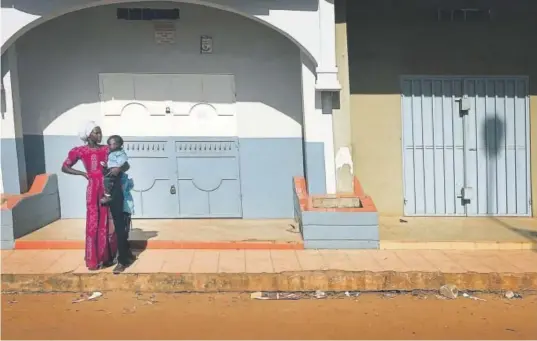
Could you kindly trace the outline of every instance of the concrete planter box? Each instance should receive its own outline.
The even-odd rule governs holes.
[[[364,195],[360,184],[355,180],[355,194],[348,197],[354,200],[344,200],[340,202],[355,202],[359,199],[360,204],[353,207],[332,207],[324,208],[314,207],[313,202],[317,201],[318,197],[313,198],[308,196],[303,178],[295,178],[295,218],[300,228],[306,249],[379,249],[379,241],[378,213],[370,197]],[[338,201],[327,197],[326,202]]]
[[[316,212],[306,211],[302,213],[302,222],[301,229],[305,248],[322,249],[379,249],[379,239],[378,216],[377,212]]]

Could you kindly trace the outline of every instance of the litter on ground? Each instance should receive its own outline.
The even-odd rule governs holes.
[[[95,300],[103,295],[102,293],[97,291],[98,292],[94,292],[89,296],[84,295],[81,297],[72,301],[72,303],[79,303],[85,301]]]
[[[463,297],[478,301],[485,301],[487,300],[477,297],[476,297],[466,293],[463,293],[462,295]]]

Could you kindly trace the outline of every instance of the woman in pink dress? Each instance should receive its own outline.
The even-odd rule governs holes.
[[[114,226],[114,222],[122,224],[122,212],[111,212],[116,207],[123,207],[122,201],[119,205],[101,206],[100,201],[104,193],[103,174],[101,162],[106,163],[108,155],[108,147],[101,145],[102,135],[101,129],[94,122],[90,122],[80,134],[80,138],[84,141],[84,145],[71,149],[62,167],[62,171],[68,174],[82,176],[88,180],[86,199],[87,212],[86,222],[85,258],[86,266],[91,270],[97,270],[101,268],[111,266],[115,264],[114,260],[117,249],[117,234],[115,228],[122,228],[121,226]],[[118,264],[118,268],[121,272],[131,262],[132,254],[130,254]],[[72,168],[80,159],[83,163],[86,173]],[[116,215],[121,219],[111,219]],[[126,230],[124,226],[119,234],[123,235],[122,230]],[[123,200],[122,194],[117,200]],[[126,164],[124,171],[128,169],[128,164]],[[130,249],[122,253],[130,253]]]

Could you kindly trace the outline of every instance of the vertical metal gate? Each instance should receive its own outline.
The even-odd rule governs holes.
[[[199,138],[183,139],[175,141],[175,161],[177,165],[178,215],[182,218],[242,218],[242,201],[239,168],[239,150],[238,139],[233,137],[211,138]]]
[[[130,169],[128,173],[134,184],[132,192],[135,206],[135,218],[242,218],[242,201],[239,165],[239,143],[236,137],[202,137],[160,138],[138,137],[134,139],[126,138],[124,145],[125,150],[129,156]]]
[[[531,202],[529,136],[529,112],[528,81],[526,77],[478,77],[403,77],[402,82],[404,196],[404,215],[425,216],[529,216],[531,212]]]

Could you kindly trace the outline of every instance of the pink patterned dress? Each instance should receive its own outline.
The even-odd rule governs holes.
[[[81,159],[89,178],[87,187],[86,200],[87,211],[86,220],[85,261],[88,268],[93,269],[113,260],[116,254],[117,248],[117,242],[109,207],[100,205],[99,201],[104,192],[103,176],[101,162],[106,162],[108,155],[108,146],[100,146],[97,148],[92,148],[85,146],[76,147],[69,151],[67,158],[64,162],[64,166],[71,167]]]

